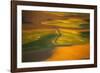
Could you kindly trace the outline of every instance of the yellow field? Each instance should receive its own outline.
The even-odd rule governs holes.
[[[25,11],[27,12],[23,12],[23,18],[22,35],[22,44],[26,47],[22,49],[28,49],[29,52],[30,48],[29,50],[30,46],[32,51],[37,50],[43,49],[41,50],[52,48],[53,46],[53,52],[51,56],[47,59],[46,57],[46,61],[57,61],[72,60],[76,60],[89,59],[90,57],[90,46],[89,42],[90,32],[90,15],[87,13],[81,13],[63,12],[57,12],[39,11]]]

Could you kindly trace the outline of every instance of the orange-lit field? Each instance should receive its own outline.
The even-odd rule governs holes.
[[[73,60],[85,60],[90,58],[90,43],[89,45],[90,37],[90,18],[89,20],[90,15],[87,13],[83,13],[61,12],[57,12],[39,11],[23,11],[22,15],[22,25],[23,23],[22,30],[22,58],[23,62],[27,62],[44,61],[56,61]]]
[[[89,50],[90,52],[89,46],[90,48],[89,44],[84,44],[86,45],[78,45],[67,47],[59,47],[55,48],[52,56],[48,59],[46,60],[51,61],[53,61],[60,60],[58,61],[63,60],[76,60],[80,59],[78,60],[85,59],[89,59],[90,54]]]

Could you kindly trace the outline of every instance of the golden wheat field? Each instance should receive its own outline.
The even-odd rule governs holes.
[[[57,12],[39,11],[23,11],[22,16],[22,61],[24,62],[28,62],[33,61],[31,62],[40,61],[57,61],[74,60],[80,60],[89,59],[90,57],[90,46],[89,37],[90,33],[89,28],[89,14],[87,13],[81,13],[63,12]]]

